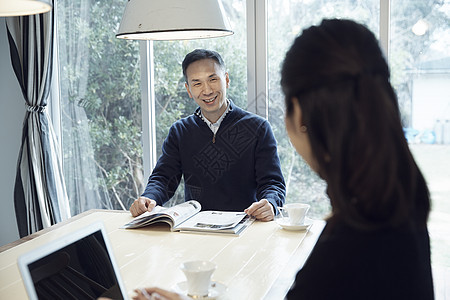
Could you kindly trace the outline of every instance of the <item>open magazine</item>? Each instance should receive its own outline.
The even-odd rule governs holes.
[[[133,229],[159,223],[166,223],[170,225],[172,231],[191,232],[201,232],[238,235],[255,220],[243,212],[221,211],[201,211],[201,204],[195,200],[191,200],[171,207],[166,208],[159,206],[155,207],[151,212],[145,212],[120,228]]]

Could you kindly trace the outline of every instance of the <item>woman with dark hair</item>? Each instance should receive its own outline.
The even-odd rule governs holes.
[[[315,247],[288,294],[287,299],[433,299],[433,285],[431,272],[429,238],[427,228],[427,220],[430,207],[429,192],[423,176],[413,158],[403,133],[397,99],[389,80],[389,70],[375,36],[364,26],[349,20],[335,20],[323,20],[320,25],[308,28],[297,38],[286,55],[282,68],[281,84],[285,94],[286,108],[286,128],[292,144],[309,165],[327,182],[327,191],[333,210]]]

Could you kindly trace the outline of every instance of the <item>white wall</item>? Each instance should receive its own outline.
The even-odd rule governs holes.
[[[13,200],[14,184],[15,180],[16,166],[20,144],[23,119],[25,112],[24,100],[18,83],[11,65],[9,53],[9,45],[6,32],[5,18],[0,17],[0,144],[0,189],[1,193],[0,198],[0,246],[16,240],[19,238],[15,215]]]

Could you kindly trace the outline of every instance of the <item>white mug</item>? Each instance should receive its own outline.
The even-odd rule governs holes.
[[[310,205],[309,204],[301,203],[289,203],[282,207],[278,207],[279,212],[282,217],[288,217],[290,225],[300,225],[304,223],[304,220],[307,213],[310,207]]]
[[[216,268],[216,264],[212,262],[208,261],[191,261],[185,262],[181,264],[180,268],[184,273],[186,277],[187,281],[187,290],[188,296],[196,298],[197,297],[207,297],[209,293],[209,289],[211,284],[211,277]]]

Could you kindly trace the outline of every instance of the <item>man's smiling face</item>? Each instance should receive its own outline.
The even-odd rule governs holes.
[[[201,59],[190,64],[186,70],[187,83],[185,85],[190,98],[193,98],[200,107],[203,114],[207,119],[213,123],[217,121],[227,108],[226,94],[226,90],[229,86],[229,78],[228,73],[224,71],[214,59]]]

